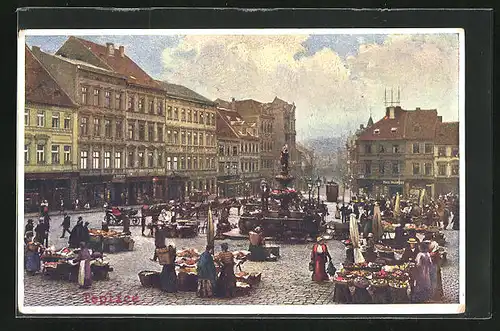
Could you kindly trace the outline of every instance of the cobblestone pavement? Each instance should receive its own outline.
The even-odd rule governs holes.
[[[308,270],[311,244],[280,245],[280,259],[276,262],[246,262],[241,268],[248,272],[262,272],[262,281],[247,296],[230,299],[199,299],[194,292],[163,293],[159,290],[142,287],[137,273],[144,270],[160,271],[162,267],[150,260],[154,251],[154,240],[150,237],[142,237],[140,227],[130,227],[135,241],[134,251],[104,255],[114,269],[110,274],[110,280],[94,282],[90,290],[82,290],[74,283],[44,279],[41,275],[29,276],[25,275],[25,306],[86,306],[91,295],[102,297],[102,305],[118,305],[126,303],[109,302],[109,293],[115,297],[121,294],[122,302],[127,294],[131,298],[135,296],[137,305],[185,305],[208,304],[214,305],[229,304],[287,304],[299,305],[308,304],[332,304],[334,285],[330,282],[316,283],[311,280],[311,274]],[[443,268],[442,273],[445,301],[458,303],[458,231],[446,230],[448,262]],[[62,216],[53,216],[51,224],[52,231],[48,243],[58,248],[67,246],[67,239],[59,238],[63,229],[59,226],[62,221]],[[173,239],[178,249],[193,248],[203,251],[206,244],[205,235],[189,239]],[[340,241],[330,240],[327,244],[334,263],[338,265],[345,257],[344,248]],[[100,228],[100,222],[104,216],[104,212],[82,214],[84,221],[90,222],[90,227]],[[248,250],[248,240],[227,240],[231,250]],[[230,220],[237,223],[237,216],[232,212]],[[72,215],[72,226],[76,221],[77,215]],[[329,205],[331,216],[334,207]],[[216,241],[217,246],[222,241]],[[103,299],[107,295],[108,299]]]

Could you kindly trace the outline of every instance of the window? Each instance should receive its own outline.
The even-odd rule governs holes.
[[[88,151],[81,151],[80,154],[80,168],[83,169],[87,169],[88,167]]]
[[[197,110],[193,110],[193,123],[198,123],[198,112]]]
[[[374,130],[373,131],[374,136],[375,135],[379,135],[380,133],[380,129],[376,129]]]
[[[192,121],[192,116],[191,109],[188,109],[187,112],[187,121],[191,123]]]
[[[134,140],[134,124],[128,124],[128,137],[130,140]]]
[[[164,142],[163,129],[162,125],[158,124],[157,131],[157,140],[160,142]]]
[[[30,117],[30,113],[29,109],[25,109],[24,116],[25,126],[29,126],[30,124],[30,120],[29,122]]]
[[[210,135],[211,139],[211,146],[215,146],[216,142],[215,139],[214,134],[212,134]]]
[[[438,148],[438,156],[441,157],[445,157],[446,155],[446,147],[442,147],[444,146]]]
[[[154,166],[154,162],[153,153],[154,152],[150,151],[148,153],[148,167],[151,168]]]
[[[425,144],[425,153],[428,154],[432,153],[433,149],[433,145],[431,144]]]
[[[128,161],[128,168],[134,168],[134,153],[133,151],[129,151],[128,154],[127,163]]]
[[[431,176],[432,174],[432,164],[430,163],[425,163],[424,167],[425,175],[427,176]]]
[[[117,91],[116,93],[115,91],[115,109],[121,110],[122,108],[122,93]]]
[[[173,118],[172,111],[172,106],[168,106],[167,109],[167,119],[170,120]]]
[[[213,169],[215,168],[215,158],[211,158],[210,163],[210,168]]]
[[[93,105],[95,106],[99,106],[100,90],[96,88],[94,88],[93,93]]]
[[[219,156],[224,156],[224,153],[225,149],[223,145],[219,145]]]
[[[123,134],[123,129],[122,120],[116,120],[115,125],[115,135],[117,139],[121,139]]]
[[[172,132],[169,130],[167,130],[166,139],[168,144],[172,143],[173,139],[172,141]]]
[[[384,174],[385,172],[385,164],[384,162],[380,162],[379,165],[379,172],[380,174]]]
[[[174,144],[178,144],[179,139],[178,137],[178,133],[179,132],[175,131],[173,133],[173,142]]]
[[[134,110],[134,104],[135,102],[134,97],[133,95],[129,95],[128,98],[127,110],[132,111]]]
[[[396,154],[400,153],[399,145],[393,145],[393,149],[392,150],[394,154]]]
[[[69,117],[65,117],[64,122],[64,129],[70,129],[71,123],[71,118]]]
[[[59,128],[59,114],[57,113],[53,113],[52,116],[52,128]]]
[[[211,125],[214,126],[215,126],[215,114],[212,113],[211,116]]]
[[[186,144],[186,136],[184,131],[181,131],[181,144],[184,144],[182,145]]]
[[[202,146],[204,145],[204,135],[205,134],[201,133],[199,135],[199,145]]]
[[[29,145],[24,145],[24,160],[25,164],[29,164]]]
[[[189,171],[192,167],[192,162],[191,157],[187,157],[187,168]]]
[[[86,87],[82,87],[81,90],[81,102],[83,105],[87,105],[88,103],[88,88]]]
[[[139,140],[144,141],[145,139],[145,124],[143,123],[139,123]]]
[[[163,115],[163,108],[164,100],[160,99],[158,99],[157,102],[157,114],[159,115]]]
[[[105,125],[105,137],[107,138],[111,138],[111,121],[107,119],[105,121],[104,127]]]
[[[107,151],[105,152],[104,153],[104,167],[105,169],[109,169],[111,166],[111,152]]]
[[[397,128],[393,127],[392,129],[391,127],[391,133],[396,133],[397,132]]]
[[[150,141],[150,142],[154,141],[154,124],[150,123],[149,125],[148,123],[148,141]]]
[[[45,152],[44,145],[39,144],[38,146],[37,144],[37,152],[36,150],[37,158],[37,163],[41,164],[45,163],[45,157],[44,150]]]
[[[164,165],[163,153],[160,151],[158,151],[158,167],[163,167]]]
[[[38,111],[37,116],[37,126],[40,127],[44,127],[45,125],[45,112],[43,111]]]
[[[371,161],[366,161],[365,166],[365,173],[369,175],[370,173],[371,175]]]
[[[420,164],[418,163],[413,163],[413,175],[419,175],[420,173]]]
[[[193,134],[193,145],[198,145],[198,135],[195,131]]]
[[[392,165],[392,173],[394,174],[398,174],[400,173],[400,169],[399,164],[398,162],[393,162]]]
[[[140,151],[139,153],[138,151],[138,158],[139,168],[144,168],[145,164],[145,161],[144,152]]]
[[[172,170],[172,162],[171,157],[167,157],[167,170]]]
[[[210,115],[207,111],[207,113],[205,113],[205,125],[210,125]]]
[[[178,168],[178,159],[177,157],[173,157],[173,170],[177,170]]]
[[[99,136],[100,134],[100,119],[98,118],[94,118],[94,136]]]
[[[114,168],[117,169],[121,169],[121,152],[115,152],[114,159]]]
[[[105,101],[104,106],[107,108],[111,108],[111,92],[109,91],[105,91]]]
[[[186,121],[186,114],[185,109],[181,109],[181,119],[182,121]]]
[[[201,110],[199,113],[199,122],[200,124],[204,124],[204,114]]]
[[[371,154],[372,152],[371,145],[367,144],[366,146],[365,144],[365,153],[367,154]]]
[[[197,157],[194,157],[193,160],[193,169],[195,170],[199,169],[198,161]]]
[[[149,112],[150,114],[154,114],[154,99],[152,98],[149,102]]]
[[[233,156],[237,156],[238,154],[238,146],[233,146],[232,150],[232,154]]]
[[[71,162],[71,146],[65,146],[63,147],[64,151],[64,163],[66,164],[70,164]]]
[[[379,147],[379,153],[385,153],[385,149],[384,145],[380,144]]]
[[[209,169],[210,167],[210,160],[207,156],[205,162],[205,169]]]
[[[446,163],[438,163],[438,175],[441,176],[446,176],[447,168],[447,167]]]
[[[95,169],[99,169],[100,167],[100,152],[98,151],[93,151],[92,156],[92,168]]]
[[[454,176],[458,176],[459,174],[459,164],[457,163],[453,163],[451,167],[451,174]]]
[[[179,118],[178,109],[176,106],[174,109],[173,118],[174,120],[178,120]]]
[[[186,162],[184,157],[181,157],[180,162],[180,169],[184,170],[186,167]]]
[[[140,112],[144,112],[144,97],[139,97],[138,102],[138,108]]]
[[[420,148],[418,147],[420,147],[419,143],[413,143],[412,147],[412,151],[415,155],[416,154],[420,153]]]
[[[455,148],[452,148],[451,155],[452,157],[457,158],[459,157],[459,149],[457,147],[453,147]]]

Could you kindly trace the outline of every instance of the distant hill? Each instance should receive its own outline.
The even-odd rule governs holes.
[[[331,156],[336,153],[338,148],[344,148],[346,139],[342,137],[322,137],[318,138],[314,138],[305,140],[299,142],[307,148],[314,151],[315,156]]]

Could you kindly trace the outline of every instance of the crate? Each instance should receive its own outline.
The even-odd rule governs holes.
[[[159,288],[160,286],[160,272],[152,271],[140,271],[138,275],[142,286],[146,287],[150,287]]]

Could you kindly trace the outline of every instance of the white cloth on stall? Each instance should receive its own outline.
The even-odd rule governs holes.
[[[353,245],[354,251],[354,262],[357,263],[361,263],[365,262],[365,260],[360,249],[358,222],[354,214],[351,214],[350,219],[350,235],[351,241]]]

